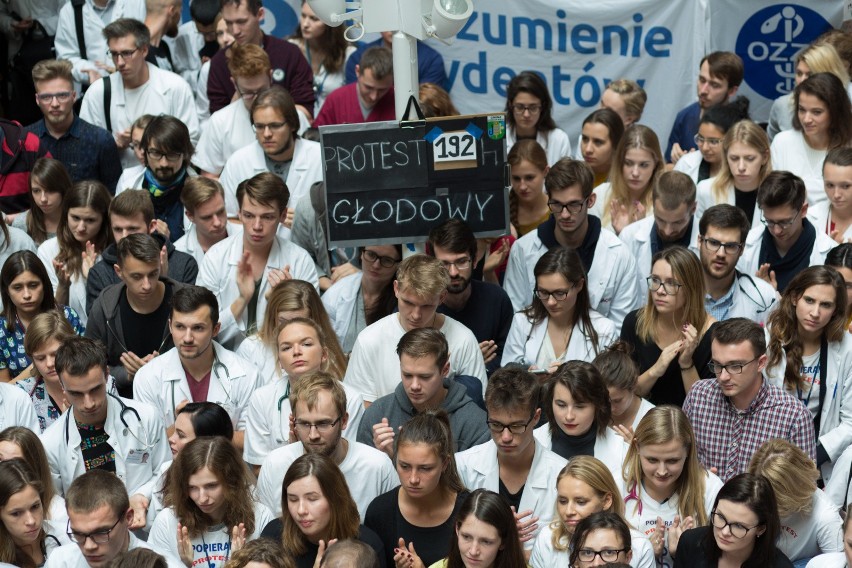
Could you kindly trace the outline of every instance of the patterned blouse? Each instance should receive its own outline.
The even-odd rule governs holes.
[[[19,374],[31,364],[31,360],[26,354],[24,347],[24,339],[25,331],[19,321],[16,321],[13,331],[7,329],[5,316],[0,316],[0,370],[8,369],[13,378]],[[77,313],[71,308],[67,306],[62,306],[66,318],[72,326],[77,335],[82,336],[85,330]]]

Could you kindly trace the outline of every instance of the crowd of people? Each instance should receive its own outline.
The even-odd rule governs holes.
[[[548,85],[537,72],[523,71],[506,85],[508,226],[500,238],[478,238],[466,221],[450,218],[433,226],[426,243],[397,242],[387,233],[353,248],[328,246],[320,126],[394,120],[392,34],[357,47],[319,19],[305,0],[294,35],[283,39],[263,33],[261,0],[191,0],[191,20],[180,25],[181,0],[12,1],[0,4],[0,23],[11,53],[32,57],[40,33],[54,38],[56,58],[40,59],[12,83],[15,95],[0,126],[0,558],[0,567],[477,568],[764,566],[852,567],[852,527],[846,514],[852,486],[852,36],[831,30],[795,55],[796,89],[774,102],[768,125],[750,119],[748,98],[736,96],[745,68],[732,52],[711,52],[700,62],[696,102],[678,112],[668,140],[641,121],[649,97],[632,79],[611,80],[576,140],[556,124]],[[440,53],[418,41],[420,104],[429,117],[457,115]]]

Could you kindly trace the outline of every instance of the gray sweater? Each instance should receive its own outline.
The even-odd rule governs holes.
[[[456,381],[444,378],[444,386],[448,391],[441,408],[448,413],[457,453],[490,440],[491,436],[486,423],[487,419],[486,413],[467,395],[465,387]],[[389,424],[395,431],[417,413],[405,392],[401,382],[393,393],[379,398],[365,411],[360,423],[356,440],[374,448],[372,428],[374,424],[380,423],[383,418],[387,418]]]

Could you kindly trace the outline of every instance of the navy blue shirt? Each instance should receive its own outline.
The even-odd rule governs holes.
[[[64,164],[72,180],[77,181],[94,179],[102,182],[113,195],[115,191],[115,187],[122,171],[118,150],[113,135],[104,129],[89,123],[76,116],[70,128],[60,139],[54,138],[47,130],[44,118],[25,128],[39,137],[42,147],[47,148],[52,156]]]
[[[667,162],[671,162],[671,151],[674,143],[678,143],[683,151],[687,151],[697,148],[694,138],[698,131],[701,114],[701,109],[699,103],[695,102],[681,110],[677,115],[673,125],[665,152],[665,158]]]

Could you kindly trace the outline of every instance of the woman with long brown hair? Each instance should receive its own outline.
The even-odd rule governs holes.
[[[12,223],[12,227],[26,232],[38,246],[46,240],[56,236],[61,217],[64,197],[72,189],[72,180],[65,166],[57,159],[44,157],[37,160],[30,173],[29,182],[29,191],[32,203],[30,209],[17,215]]]
[[[509,194],[510,221],[516,236],[520,237],[533,230],[550,217],[551,212],[548,205],[548,197],[544,190],[544,181],[549,168],[545,151],[535,140],[519,140],[508,153],[507,161],[511,167],[511,190]]]

